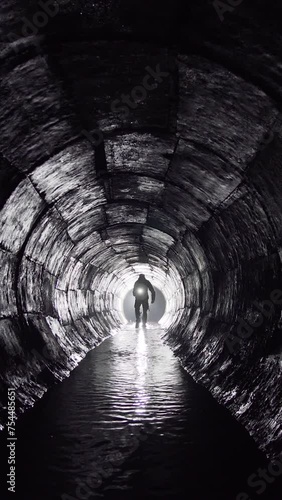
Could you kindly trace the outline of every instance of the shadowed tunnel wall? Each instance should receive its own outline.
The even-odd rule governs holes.
[[[281,346],[281,306],[273,307],[267,318],[246,337],[235,342],[236,350],[232,354],[228,345],[244,319],[253,324],[258,320],[259,308],[281,284],[281,221],[282,154],[280,116],[281,92],[281,40],[275,30],[275,20],[263,19],[263,2],[257,3],[251,16],[252,2],[237,9],[221,24],[212,6],[200,3],[185,17],[181,0],[162,7],[161,22],[159,5],[150,8],[148,2],[136,3],[137,15],[126,1],[117,4],[95,2],[95,12],[82,2],[66,2],[40,31],[22,33],[23,16],[29,20],[39,10],[35,2],[13,2],[8,0],[2,5],[0,163],[1,184],[0,239],[1,293],[0,332],[2,425],[5,419],[6,387],[17,387],[18,408],[24,409],[34,403],[55,379],[61,380],[83,357],[89,349],[96,346],[123,323],[122,304],[125,287],[143,270],[163,291],[169,308],[162,324],[167,328],[166,339],[189,373],[211,391],[251,433],[263,450],[273,456],[281,451],[281,367],[279,354]],[[138,85],[133,104],[121,105],[122,95],[129,96]],[[103,140],[98,146],[93,130],[102,130]],[[152,89],[139,90],[148,74]],[[172,40],[164,44],[163,37],[168,29]],[[259,23],[264,23],[264,35],[257,33]],[[146,38],[141,29],[146,25]]]

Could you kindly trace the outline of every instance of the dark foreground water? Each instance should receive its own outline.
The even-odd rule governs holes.
[[[11,494],[11,498],[34,500],[83,500],[95,498],[134,500],[134,498],[208,500],[281,499],[277,478],[273,486],[268,486],[265,494],[257,495],[254,488],[247,487],[247,478],[260,467],[267,465],[251,439],[241,426],[230,417],[229,413],[215,402],[206,390],[196,385],[183,369],[168,347],[161,342],[161,330],[151,328],[144,332],[128,328],[109,339],[89,354],[72,373],[70,377],[50,390],[37,405],[17,422],[17,458],[16,495]],[[248,492],[249,497],[237,496],[242,491]]]

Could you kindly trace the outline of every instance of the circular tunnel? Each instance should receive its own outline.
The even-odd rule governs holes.
[[[207,387],[218,401],[227,406],[270,456],[281,451],[281,308],[278,300],[260,326],[253,326],[272,293],[281,289],[281,190],[282,186],[281,103],[281,41],[275,22],[282,9],[275,4],[272,17],[264,19],[264,2],[246,2],[224,15],[224,24],[212,5],[200,2],[186,15],[182,1],[162,5],[162,22],[157,24],[160,6],[149,7],[149,2],[136,2],[137,16],[128,2],[63,2],[55,8],[44,27],[28,28],[25,19],[35,26],[37,2],[14,2],[7,0],[2,8],[1,31],[5,46],[2,52],[0,163],[1,187],[0,212],[0,261],[2,281],[0,323],[1,393],[11,384],[18,388],[18,403],[23,409],[34,403],[53,381],[65,377],[84,355],[127,321],[123,300],[141,271],[163,294],[166,306],[161,321],[166,340],[194,379]],[[263,36],[256,28],[264,25]],[[164,41],[168,28],[171,38]]]

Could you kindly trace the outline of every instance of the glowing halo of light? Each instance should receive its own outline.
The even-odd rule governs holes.
[[[137,263],[120,270],[119,274],[103,279],[103,289],[106,295],[111,298],[110,308],[112,319],[121,326],[129,323],[125,316],[123,306],[125,297],[129,291],[132,291],[135,282],[140,274],[144,274],[147,279],[149,279],[156,288],[162,291],[166,304],[165,311],[158,323],[162,328],[166,329],[177,324],[181,317],[183,312],[185,301],[184,287],[180,276],[175,266],[171,263],[166,270],[151,264]]]

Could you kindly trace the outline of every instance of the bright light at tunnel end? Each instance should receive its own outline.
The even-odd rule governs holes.
[[[107,291],[113,294],[113,304],[117,319],[122,324],[128,324],[124,311],[124,300],[129,291],[133,291],[134,284],[140,274],[144,274],[154,287],[161,291],[165,299],[166,305],[164,314],[158,323],[162,328],[166,329],[176,324],[179,320],[182,314],[184,306],[184,287],[180,276],[175,266],[171,265],[167,271],[151,264],[136,264],[128,268],[123,270],[114,282],[113,287]],[[150,316],[148,320],[150,323]]]

